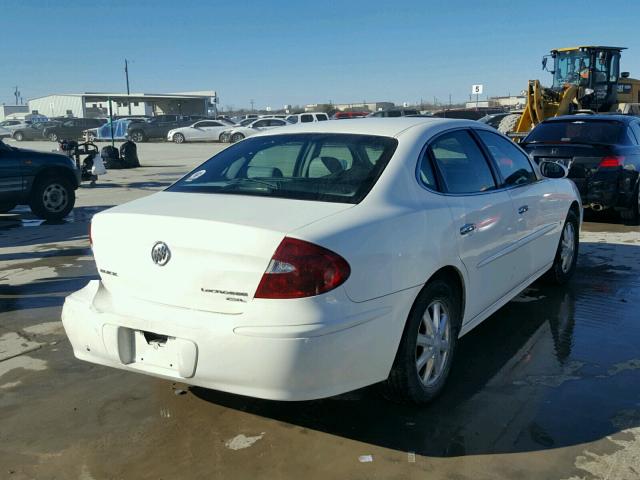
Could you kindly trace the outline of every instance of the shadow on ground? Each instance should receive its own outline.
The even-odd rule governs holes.
[[[393,404],[383,399],[375,386],[328,399],[306,402],[273,402],[238,396],[195,387],[190,390],[201,399],[230,408],[351,439],[392,449],[432,456],[450,456],[532,451],[583,444],[604,438],[621,430],[620,415],[625,415],[625,428],[640,426],[638,403],[640,396],[640,324],[634,304],[640,293],[640,247],[632,245],[583,244],[577,273],[570,284],[561,288],[538,282],[461,340],[447,388],[435,402],[424,408]]]

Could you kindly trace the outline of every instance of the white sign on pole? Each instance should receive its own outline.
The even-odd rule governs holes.
[[[481,84],[475,84],[477,85],[472,85],[472,94],[479,95],[483,93],[483,85]]]

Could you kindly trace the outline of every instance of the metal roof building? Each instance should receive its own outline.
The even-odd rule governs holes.
[[[197,92],[188,92],[163,94],[133,93],[129,94],[123,93],[88,92],[76,94],[59,94],[49,95],[28,100],[29,111],[52,117],[77,117],[81,118],[102,117],[109,116],[110,103],[113,116],[142,115],[152,116],[163,114],[206,115],[216,115],[216,91],[199,91]]]

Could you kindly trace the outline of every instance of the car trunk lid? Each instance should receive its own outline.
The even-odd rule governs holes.
[[[565,165],[569,170],[568,177],[573,180],[580,192],[583,196],[587,194],[589,180],[596,172],[601,161],[606,157],[613,154],[611,145],[564,143],[552,144],[528,144],[524,146],[537,164],[544,160],[560,162]]]
[[[233,314],[241,313],[252,299],[255,291],[277,247],[287,233],[353,206],[349,204],[232,195],[162,192],[97,214],[92,223],[93,250],[97,266],[105,287],[112,293],[187,308]],[[168,248],[170,257],[164,261],[161,242]],[[155,259],[152,251],[157,244]]]

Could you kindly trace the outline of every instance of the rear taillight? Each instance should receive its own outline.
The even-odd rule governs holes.
[[[612,155],[614,156],[607,156],[602,159],[599,165],[599,168],[606,167],[618,167],[623,166],[625,158],[624,156],[618,156]]]
[[[302,298],[321,294],[334,289],[346,281],[350,274],[350,267],[346,260],[334,252],[314,244],[294,238],[285,237],[276,250],[262,278],[255,294],[255,298],[276,299]]]

